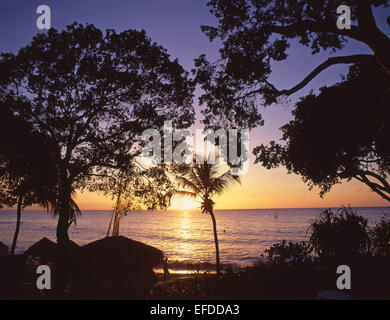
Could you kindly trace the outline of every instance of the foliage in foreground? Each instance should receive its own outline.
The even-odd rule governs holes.
[[[237,273],[227,271],[219,276],[208,274],[195,274],[192,278],[172,282],[155,287],[149,293],[149,299],[308,299],[315,298],[318,292],[324,290],[336,290],[336,266],[344,264],[348,264],[353,271],[353,287],[350,292],[354,298],[390,298],[390,279],[388,272],[390,265],[390,221],[384,218],[370,229],[367,225],[367,220],[353,212],[350,208],[343,208],[335,213],[330,210],[324,210],[317,218],[312,221],[310,228],[309,242],[292,242],[282,241],[273,245],[265,251],[266,261],[258,261],[252,266],[244,268]]]

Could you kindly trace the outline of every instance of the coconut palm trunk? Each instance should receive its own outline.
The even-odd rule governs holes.
[[[219,249],[219,245],[217,232],[216,219],[212,209],[209,213],[212,219],[214,236],[215,245],[216,253],[216,271],[218,275],[220,272],[220,260]]]
[[[21,220],[21,216],[23,200],[23,195],[19,195],[18,199],[17,208],[17,217],[16,226],[15,230],[12,244],[10,252],[11,255],[14,255],[15,250],[18,237],[19,233]]]
[[[186,164],[175,166],[172,168],[179,187],[184,187],[184,190],[176,190],[176,193],[182,196],[201,197],[201,206],[202,212],[210,215],[212,219],[214,238],[216,253],[216,271],[218,275],[220,272],[220,258],[218,236],[217,232],[216,219],[213,210],[215,203],[212,198],[217,195],[220,195],[227,190],[229,186],[235,183],[240,183],[239,177],[235,175],[232,175],[230,171],[225,172],[221,174],[217,163],[208,159],[203,159],[198,155],[194,157],[192,164]]]
[[[118,237],[119,235],[119,227],[121,215],[122,205],[122,196],[124,179],[122,174],[120,181],[119,189],[118,193],[116,206],[114,216],[115,214],[113,229],[112,237]]]

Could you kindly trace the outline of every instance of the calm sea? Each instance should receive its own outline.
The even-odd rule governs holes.
[[[222,263],[231,263],[239,265],[248,265],[260,258],[261,253],[272,244],[281,240],[301,241],[307,239],[307,232],[310,220],[320,213],[321,209],[272,209],[250,210],[217,210],[216,215]],[[214,262],[215,254],[211,220],[209,216],[195,211],[141,212],[132,213],[122,217],[120,225],[120,234],[156,247],[164,251],[170,261],[193,262]],[[34,243],[44,237],[55,240],[56,219],[50,216],[44,211],[23,211],[22,222],[17,248],[17,252],[21,253]],[[84,211],[76,226],[71,226],[69,234],[72,240],[82,245],[105,236],[112,213],[108,211]],[[0,240],[10,246],[13,236],[16,216],[15,211],[0,211]],[[390,217],[390,207],[372,207],[370,208],[355,208],[357,213],[368,218],[370,224],[375,223],[384,215]]]

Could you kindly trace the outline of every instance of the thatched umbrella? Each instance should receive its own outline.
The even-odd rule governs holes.
[[[27,249],[24,253],[25,256],[38,257],[52,261],[56,259],[57,257],[57,244],[54,242],[45,237],[40,240]]]
[[[56,262],[59,257],[63,254],[59,247],[58,247],[56,243],[45,237],[44,237],[25,251],[24,254],[26,256],[36,257],[40,257],[41,261],[46,262]],[[80,246],[73,241],[69,240],[67,244],[67,249],[70,252],[74,252],[80,249]]]
[[[150,287],[155,283],[156,279],[153,271],[153,267],[162,263],[164,255],[159,249],[131,239],[121,236],[116,237],[107,237],[88,244],[82,247],[78,258],[79,266],[77,274],[73,278],[73,291],[74,293],[87,298],[91,297],[116,298],[121,297],[142,298]]]

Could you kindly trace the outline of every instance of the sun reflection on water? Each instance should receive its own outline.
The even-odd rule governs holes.
[[[181,239],[182,239],[178,245],[178,250],[182,256],[190,256],[191,254],[194,250],[193,244],[191,244],[191,240],[192,236],[191,231],[191,220],[189,212],[184,211],[180,217],[180,221],[179,219],[177,226],[178,224],[177,236]]]

